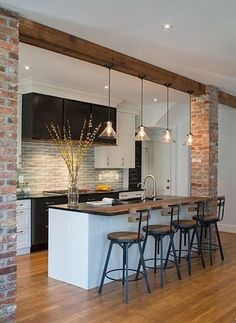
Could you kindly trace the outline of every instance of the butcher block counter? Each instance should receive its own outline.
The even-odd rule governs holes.
[[[70,208],[66,205],[49,206],[49,249],[48,273],[49,277],[86,289],[90,289],[98,286],[99,284],[106,255],[109,243],[107,237],[107,233],[118,231],[137,231],[137,223],[128,221],[131,214],[137,210],[150,209],[151,217],[150,224],[167,224],[169,221],[169,216],[161,216],[162,210],[173,204],[181,204],[181,218],[190,217],[194,214],[189,214],[188,206],[193,204],[198,201],[206,201],[210,199],[209,197],[158,196],[156,201],[149,200],[145,201],[122,201],[121,205],[94,206],[81,202],[77,208]],[[113,250],[110,262],[110,268],[117,268],[121,267],[122,261],[122,255],[121,251],[118,247]],[[138,251],[134,245],[133,248],[130,261],[131,268],[136,268],[138,260]],[[145,252],[145,258],[151,258],[154,248],[152,239],[149,239]],[[164,240],[165,246],[168,247],[168,240]]]

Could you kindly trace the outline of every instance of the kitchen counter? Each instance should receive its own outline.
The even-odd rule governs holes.
[[[49,206],[49,218],[48,273],[49,277],[86,289],[90,289],[99,285],[109,242],[107,238],[107,233],[118,231],[137,231],[137,222],[129,222],[129,215],[136,210],[151,208],[151,214],[150,224],[169,224],[169,216],[161,216],[160,210],[171,204],[181,203],[181,218],[193,216],[188,211],[188,205],[201,200],[208,200],[210,197],[190,197],[168,196],[162,196],[163,200],[141,202],[137,203],[128,202],[122,205],[99,207],[92,207],[85,203],[81,203],[77,209],[69,208],[65,205]],[[121,268],[123,259],[121,251],[119,247],[113,250],[110,260],[110,268]],[[130,255],[129,263],[131,268],[136,269],[139,258],[137,247],[135,244]],[[153,258],[154,239],[149,239],[145,251],[145,258]],[[167,248],[169,240],[165,237],[164,242],[165,249]],[[118,273],[113,278],[120,278]],[[105,280],[105,283],[109,281]]]
[[[132,203],[132,200],[128,202],[126,201],[121,201],[122,204],[118,205],[108,205],[100,207],[90,205],[85,203],[80,203],[78,207],[73,208],[66,205],[67,204],[61,205],[55,205],[49,207],[51,208],[58,209],[77,212],[107,216],[113,216],[118,215],[127,214],[131,212],[135,212],[137,210],[142,210],[146,209],[155,210],[165,208],[172,204],[178,204],[183,205],[192,204],[198,201],[207,200],[211,199],[208,197],[201,197],[193,196],[189,197],[179,196],[168,196],[162,195],[156,197],[156,201],[150,200],[146,200],[145,202],[141,201]]]

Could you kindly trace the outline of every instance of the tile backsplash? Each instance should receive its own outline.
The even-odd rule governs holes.
[[[32,193],[37,193],[46,190],[52,190],[67,189],[68,181],[68,174],[66,166],[57,149],[50,141],[29,140],[29,141],[22,141],[22,154],[21,156],[22,168],[20,172],[24,177],[24,182],[28,182],[30,188]],[[119,189],[123,188],[123,183],[124,171],[121,169],[94,169],[94,147],[92,147],[82,162],[79,172],[79,188],[84,188],[95,189],[98,184],[111,184],[113,189]]]

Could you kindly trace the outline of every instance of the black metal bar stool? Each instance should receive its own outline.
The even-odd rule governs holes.
[[[181,263],[181,259],[182,253],[184,250],[182,247],[182,236],[184,236],[185,240],[187,235],[187,248],[188,272],[190,276],[191,274],[191,269],[192,255],[191,255],[194,238],[196,237],[198,248],[198,255],[199,255],[201,259],[202,267],[205,268],[205,264],[203,255],[201,247],[200,239],[198,231],[199,227],[204,215],[204,211],[205,201],[201,201],[195,203],[197,206],[197,214],[191,219],[180,219],[178,223],[174,221],[173,225],[179,228],[180,235],[179,239],[179,243],[178,256],[179,263]],[[170,249],[169,247],[167,258],[168,260],[170,253]]]
[[[213,265],[213,249],[217,250],[218,248],[220,251],[221,259],[224,260],[224,255],[222,245],[218,228],[218,222],[222,221],[224,216],[225,201],[225,197],[224,196],[221,196],[217,197],[217,205],[215,213],[211,213],[211,212],[204,214],[203,218],[200,220],[201,230],[200,237],[201,247],[204,251],[209,250],[210,260],[210,265]],[[214,243],[212,233],[212,226],[214,226],[218,243]],[[207,241],[203,241],[203,234],[205,230],[205,238],[209,240]]]
[[[181,280],[181,276],[178,263],[174,242],[174,236],[178,229],[177,227],[173,225],[174,218],[176,218],[177,224],[179,220],[179,216],[180,206],[178,205],[169,205],[170,211],[169,213],[170,217],[170,221],[168,225],[161,224],[159,225],[147,225],[143,227],[143,231],[146,233],[143,245],[143,253],[144,253],[148,237],[150,236],[154,238],[155,242],[154,255],[154,265],[153,269],[155,274],[157,267],[157,260],[160,260],[160,266],[157,268],[160,269],[160,285],[162,289],[164,285],[163,280],[164,270],[166,269],[168,260],[164,257],[164,251],[163,240],[165,237],[169,237],[169,248],[173,253],[174,259],[174,263],[176,268],[178,279]],[[136,277],[139,277],[141,263],[140,261]],[[160,253],[160,257],[157,257],[158,253],[157,252],[157,244],[159,244]],[[147,261],[151,259],[149,258],[144,260]]]
[[[116,281],[121,281],[124,286],[125,284],[124,295],[126,303],[128,303],[128,283],[131,279],[128,278],[130,270],[136,273],[136,269],[130,269],[128,266],[128,254],[129,248],[133,245],[137,244],[140,256],[140,263],[143,268],[143,274],[142,279],[144,276],[146,287],[149,294],[151,291],[147,275],[146,267],[145,265],[141,243],[145,239],[141,233],[141,222],[146,221],[147,227],[149,223],[150,213],[149,209],[147,210],[137,210],[135,214],[130,215],[130,222],[138,222],[138,231],[136,232],[129,231],[115,232],[110,233],[106,236],[110,241],[110,243],[105,263],[101,280],[100,286],[98,291],[99,295],[102,291],[105,278],[106,277],[109,279]],[[114,269],[107,271],[108,266],[110,257],[114,243],[118,245],[122,248],[123,254],[123,267]],[[117,271],[122,271],[122,278],[118,279],[115,279],[109,276],[108,274]],[[132,280],[137,280],[136,278]]]

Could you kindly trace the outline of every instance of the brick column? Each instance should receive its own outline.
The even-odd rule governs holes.
[[[16,290],[16,215],[15,203],[16,197],[15,193],[16,187],[16,156],[17,134],[17,97],[18,75],[18,47],[19,43],[18,26],[18,19],[14,14],[0,8],[0,322],[10,321],[14,323],[16,308],[15,302]]]
[[[191,151],[191,194],[196,195],[217,196],[217,182],[218,160],[218,88],[211,86],[206,86],[206,94],[199,96],[193,96],[192,101],[192,131],[194,138]]]

